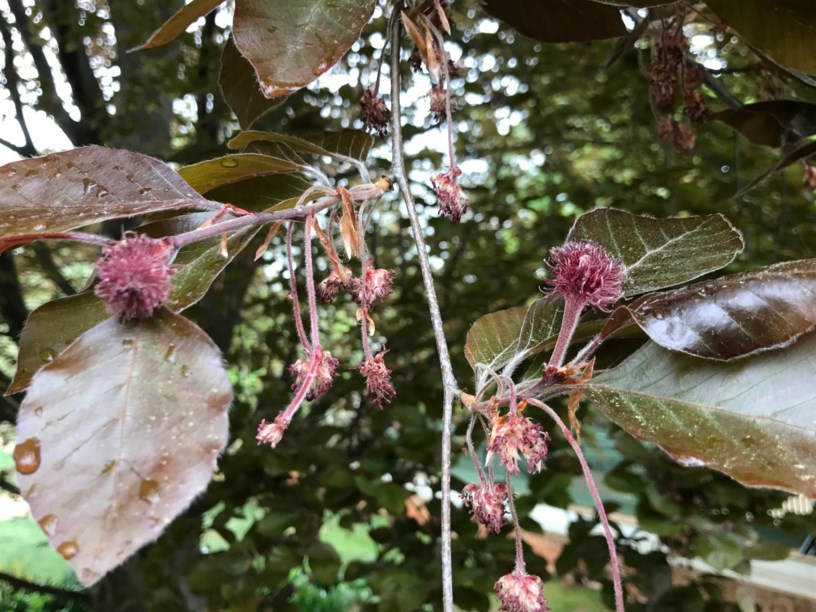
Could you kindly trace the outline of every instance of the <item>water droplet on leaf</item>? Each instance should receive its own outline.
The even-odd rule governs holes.
[[[230,168],[234,168],[238,166],[239,162],[233,158],[226,158],[221,160],[220,164],[224,167]]]
[[[34,231],[41,231],[46,229],[46,225],[41,223],[37,223],[33,228]]]
[[[57,547],[57,551],[67,560],[72,559],[79,551],[79,547],[77,543],[73,540],[69,540],[64,542]]]
[[[83,185],[83,193],[87,195],[97,190],[98,186],[96,182],[86,176],[82,181]]]
[[[122,344],[123,348],[128,349],[132,348],[134,340],[131,338],[126,338],[122,340]]]
[[[167,349],[164,356],[164,360],[169,363],[175,363],[176,345],[174,344],[170,344]]]
[[[41,406],[36,406],[34,410],[34,414],[37,416],[41,416],[43,413],[43,407]]]
[[[181,373],[183,377],[189,377],[191,373],[191,370],[189,366],[185,365],[184,364],[181,368]]]
[[[107,474],[111,472],[115,466],[117,461],[113,460],[109,460],[105,465],[102,470],[101,474]]]
[[[17,445],[14,450],[13,455],[17,471],[25,476],[34,473],[39,468],[41,461],[40,440],[35,437],[27,440]]]
[[[150,479],[145,479],[141,481],[139,488],[139,498],[148,503],[152,504],[157,502],[159,498],[159,492],[160,486],[157,481]]]
[[[45,363],[50,363],[55,359],[56,354],[53,348],[48,347],[41,350],[39,354],[41,360]]]
[[[50,538],[54,536],[59,523],[59,520],[57,516],[53,514],[46,514],[39,522],[39,524],[44,533]]]

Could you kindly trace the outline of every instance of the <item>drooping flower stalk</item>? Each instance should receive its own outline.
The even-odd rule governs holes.
[[[609,552],[615,597],[616,612],[624,612],[623,594],[619,563],[613,533],[590,469],[578,442],[573,437],[569,429],[554,410],[545,403],[532,398],[527,399],[529,404],[539,408],[548,414],[562,431],[568,442],[575,452],[583,471],[584,477],[593,500],[603,529]]]
[[[288,267],[290,280],[290,295],[293,305],[293,314],[296,328],[301,344],[307,353],[311,351],[311,344],[308,339],[304,328],[301,316],[294,263],[292,255],[292,242],[294,223],[290,222],[287,228],[286,246]]]

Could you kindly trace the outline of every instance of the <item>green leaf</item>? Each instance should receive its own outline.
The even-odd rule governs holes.
[[[617,8],[588,0],[485,0],[484,9],[490,15],[507,23],[524,35],[539,41],[552,43],[569,42],[583,42],[626,35],[627,31]]]
[[[285,145],[295,151],[323,156],[339,157],[365,161],[374,142],[373,136],[361,130],[348,129],[334,132],[322,132],[303,138],[273,132],[255,131],[244,131],[229,141],[228,145],[230,149],[236,150],[245,148],[251,144],[259,142],[279,143]]]
[[[227,442],[227,410],[233,394],[218,349],[196,325],[177,315],[164,311],[149,319],[124,325],[113,316],[84,334],[51,363],[36,374],[18,416],[15,460],[22,494],[52,545],[73,565],[82,584],[91,585],[149,541],[153,540],[209,483],[216,458]]]
[[[177,12],[149,37],[146,42],[129,51],[133,51],[158,47],[166,44],[172,41],[180,35],[199,18],[205,16],[226,0],[193,0]]]
[[[341,565],[341,559],[333,547],[323,542],[316,542],[308,551],[308,559],[310,572],[317,582],[327,585],[336,584]]]
[[[291,174],[287,173],[247,178],[239,182],[221,186],[209,192],[208,197],[221,202],[228,202],[241,208],[255,212],[265,212],[293,207],[301,196],[312,184],[299,174]],[[319,197],[319,193],[314,197]]]
[[[659,219],[635,215],[618,209],[597,209],[580,216],[569,233],[568,241],[591,240],[601,245],[626,267],[627,277],[623,290],[627,297],[680,284],[725,267],[741,252],[744,246],[741,235],[724,216],[719,214],[693,217]]]
[[[223,95],[227,103],[235,114],[242,129],[248,128],[256,120],[272,108],[284,102],[288,96],[281,96],[271,99],[266,98],[261,92],[255,72],[250,63],[243,57],[235,46],[233,39],[229,37],[223,48],[219,76],[219,84]]]
[[[304,166],[284,159],[253,153],[243,153],[230,155],[193,164],[180,169],[179,174],[199,193],[205,194],[219,187],[243,181],[251,178],[275,174],[295,172],[304,170]]]
[[[150,212],[194,207],[208,202],[192,189],[179,175],[163,162],[141,154],[118,149],[111,149],[94,145],[38,158],[26,159],[0,166],[0,236],[11,236],[45,232],[61,232],[115,218],[129,217]]]
[[[734,535],[723,532],[715,532],[701,535],[692,543],[693,551],[714,569],[720,571],[733,568],[743,560],[743,545],[739,538]]]
[[[786,346],[816,326],[816,259],[780,263],[760,270],[728,276],[694,285],[674,292],[649,297],[629,309],[631,316],[653,341],[666,348],[709,359],[728,360]]]
[[[724,122],[740,133],[752,143],[772,147],[780,147],[816,133],[816,104],[793,100],[773,100],[744,105],[737,108],[723,110],[712,115],[710,119]]]
[[[667,350],[649,342],[617,367],[603,372],[581,388],[604,415],[634,436],[657,444],[684,466],[706,466],[723,472],[747,486],[771,487],[816,497],[816,427],[812,416],[816,407],[816,383],[812,374],[816,363],[816,334],[809,334],[781,353],[763,353],[735,362],[710,362]]]
[[[731,0],[707,0],[706,4],[724,23],[736,30],[746,43],[767,53],[783,65],[806,72],[816,73],[816,5],[810,0],[742,0],[738,2]]]
[[[275,98],[300,89],[331,68],[350,49],[373,14],[377,0],[287,0],[272,2],[265,0],[238,0],[235,8],[233,35],[236,47],[255,69],[262,92],[268,98]]]

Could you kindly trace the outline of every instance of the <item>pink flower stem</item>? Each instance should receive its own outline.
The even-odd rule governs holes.
[[[441,33],[427,16],[423,15],[425,24],[433,34],[439,47],[442,58],[441,64],[443,78],[444,82],[442,84],[445,88],[446,117],[449,161],[450,172],[452,173],[456,167],[454,144],[452,115],[451,100],[451,80],[449,70],[449,57],[444,47],[444,39]]]
[[[514,500],[515,495],[512,486],[512,479],[508,470],[506,473],[506,481],[508,492],[508,503],[514,528],[515,545],[516,555],[516,571],[520,573],[525,573],[526,568],[524,559],[521,529]]]
[[[316,298],[311,242],[312,226],[315,220],[313,214],[306,218],[305,227],[304,252],[305,252],[308,305],[310,320],[311,341],[315,349],[320,346],[319,337],[319,330],[317,314]]]
[[[609,552],[614,587],[616,612],[624,612],[622,584],[614,537],[601,499],[593,479],[592,474],[580,447],[568,428],[555,411],[546,404],[533,398],[527,398],[528,403],[545,411],[556,423],[563,433],[576,454],[582,468],[586,483],[593,499],[599,518],[603,528]]]
[[[294,223],[290,222],[287,228],[286,246],[291,290],[290,294],[293,304],[294,318],[297,331],[300,341],[306,353],[312,355],[312,347],[306,335],[301,316],[295,272],[294,264],[292,254],[292,238]]]
[[[581,313],[586,305],[586,302],[576,300],[567,296],[565,300],[561,326],[555,347],[550,358],[549,365],[557,368],[562,365],[566,354],[579,321]]]
[[[321,361],[318,355],[313,354],[310,358],[310,367],[304,379],[302,384],[298,390],[290,403],[283,412],[282,419],[287,426],[300,406],[304,401],[315,377]]]

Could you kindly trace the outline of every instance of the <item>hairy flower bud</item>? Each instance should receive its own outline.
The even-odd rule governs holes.
[[[376,356],[361,363],[359,367],[359,372],[366,378],[366,388],[367,394],[371,401],[381,408],[385,405],[391,403],[396,395],[396,392],[390,378],[391,371],[385,366],[383,358],[386,351],[383,350]]]
[[[103,257],[96,265],[96,273],[100,280],[95,289],[95,294],[104,300],[108,309],[117,314],[124,320],[145,318],[151,316],[155,310],[166,302],[171,290],[171,278],[173,271],[168,261],[174,249],[167,240],[160,240],[129,232],[121,240],[103,248]]]
[[[300,359],[290,366],[290,372],[296,379],[292,387],[292,391],[298,391],[306,382],[308,375],[312,368],[314,361],[318,360],[317,369],[306,397],[306,401],[311,401],[324,395],[332,385],[335,372],[340,362],[328,352],[317,346],[314,354],[305,359]]]
[[[440,214],[450,216],[452,221],[457,224],[460,221],[461,217],[468,209],[469,202],[467,198],[463,193],[458,183],[458,178],[461,174],[461,170],[456,166],[446,173],[440,173],[434,176],[431,181],[434,192],[439,202],[440,209],[439,210]]]
[[[541,470],[548,454],[548,444],[550,437],[547,432],[543,432],[540,424],[534,422],[520,414],[499,417],[493,429],[487,451],[498,455],[501,463],[511,475],[519,474],[518,460],[523,456],[529,473],[535,473]]]
[[[500,604],[499,612],[548,612],[550,608],[548,602],[544,596],[544,585],[539,577],[527,574],[523,571],[517,570],[500,578],[493,586]]]
[[[555,291],[562,294],[565,299],[572,300],[584,306],[589,305],[602,310],[608,308],[623,296],[622,285],[626,277],[625,268],[601,246],[591,241],[582,241],[578,242],[567,242],[564,246],[551,249],[551,265],[555,280],[545,281],[554,287]]]
[[[344,284],[338,272],[334,270],[329,275],[329,276],[319,283],[316,288],[316,296],[322,303],[329,303],[333,302],[339,292],[339,288]],[[348,269],[343,268],[347,278],[350,278],[351,273]]]
[[[363,282],[360,278],[354,277],[350,279],[346,287],[355,302],[363,308],[367,310],[371,308],[375,301],[384,302],[392,292],[392,285],[396,272],[393,270],[377,268],[368,265],[365,274],[365,281]]]
[[[365,129],[379,136],[383,136],[387,133],[390,119],[390,110],[387,106],[382,98],[375,95],[370,89],[366,89],[360,102],[361,110],[360,118],[364,125]]]
[[[508,487],[502,483],[484,483],[479,485],[473,484],[468,485],[461,491],[462,502],[470,513],[472,520],[483,525],[495,533],[499,533],[504,523],[505,504],[508,500]]]
[[[282,411],[271,424],[264,419],[259,423],[256,435],[256,439],[259,444],[266,443],[275,448],[280,441],[289,423],[284,414]]]

